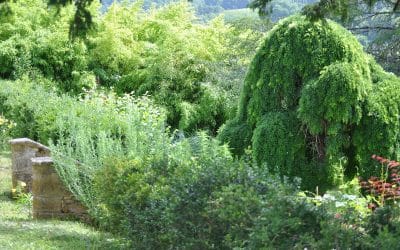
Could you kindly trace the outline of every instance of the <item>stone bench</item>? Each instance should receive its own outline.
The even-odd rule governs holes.
[[[9,141],[11,146],[12,160],[12,187],[15,191],[18,187],[18,183],[21,182],[25,184],[21,187],[23,192],[32,192],[32,165],[31,158],[38,157],[46,156],[50,156],[50,149],[47,147],[39,143],[27,138],[20,138],[18,139],[14,139]]]
[[[14,191],[20,186],[22,192],[31,192],[33,197],[33,205],[32,210],[33,218],[38,219],[57,218],[61,219],[72,218],[76,218],[90,223],[90,218],[85,207],[80,202],[76,200],[71,192],[64,185],[55,169],[49,148],[39,143],[27,138],[14,139],[9,141],[11,146],[12,158],[12,187]],[[18,184],[23,182],[23,186]]]
[[[32,158],[33,182],[33,188],[32,192],[33,198],[33,211],[32,209],[33,218],[40,219],[55,218],[59,218],[63,219],[68,218],[75,218],[88,221],[89,219],[86,208],[78,201],[74,197],[71,192],[66,189],[54,167],[53,160],[49,157],[38,157],[36,158]]]

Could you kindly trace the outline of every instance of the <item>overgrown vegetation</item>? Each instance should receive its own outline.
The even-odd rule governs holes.
[[[57,228],[63,233],[52,235],[40,229],[53,222],[22,221],[25,226],[39,228],[22,239],[40,235],[47,235],[41,247],[46,248],[51,242],[65,236],[59,247],[154,249],[357,249],[396,248],[399,240],[399,207],[396,198],[398,175],[394,171],[389,179],[386,166],[375,165],[370,155],[377,154],[397,160],[399,151],[399,78],[383,70],[348,31],[331,21],[326,20],[313,22],[303,16],[294,16],[280,22],[264,35],[275,24],[241,11],[231,11],[209,22],[199,21],[187,3],[174,3],[158,8],[141,7],[141,3],[112,5],[105,14],[97,14],[95,4],[91,8],[94,27],[82,38],[69,39],[69,21],[74,15],[74,7],[61,8],[59,15],[42,0],[7,2],[10,13],[1,16],[0,44],[0,134],[3,141],[10,137],[29,137],[50,146],[57,171],[64,183],[89,210],[96,226],[120,236],[130,242],[100,240],[105,234],[95,232],[84,238],[80,232],[90,232],[85,229],[73,229],[75,224],[63,224]],[[14,219],[7,218],[0,226],[0,231],[16,229]],[[3,240],[0,235],[0,245],[11,246],[16,238],[8,235]],[[357,181],[360,175],[367,179],[375,175],[368,183]],[[243,75],[250,64],[246,80]],[[240,90],[242,98],[236,108]],[[390,167],[398,164],[390,160]],[[214,137],[219,127],[219,137]]]
[[[216,19],[206,26],[193,23],[195,17],[189,8],[187,4],[180,3],[167,6],[159,10],[143,13],[139,5],[125,6],[112,5],[99,25],[99,31],[90,39],[91,47],[91,65],[98,78],[98,83],[102,86],[114,87],[115,91],[119,93],[129,93],[133,91],[136,95],[150,94],[157,104],[165,106],[167,110],[167,122],[174,128],[178,128],[191,132],[197,129],[207,129],[213,132],[227,119],[230,107],[223,104],[228,100],[227,92],[211,79],[207,79],[211,71],[215,70],[214,63],[228,59],[228,45],[233,34],[228,27],[223,24],[222,20]]]
[[[48,9],[44,0],[27,1],[22,0],[8,3],[11,14],[0,15],[2,26],[0,30],[0,77],[7,79],[17,79],[25,75],[32,77],[42,76],[52,81],[46,81],[50,88],[55,88],[62,93],[81,94],[83,89],[100,88],[112,88],[120,95],[133,92],[136,96],[151,95],[155,103],[166,108],[168,124],[173,128],[191,133],[198,129],[208,130],[213,134],[232,114],[238,94],[239,84],[244,76],[244,71],[254,53],[254,47],[263,35],[259,32],[253,32],[249,27],[240,29],[225,25],[221,17],[206,24],[196,24],[194,13],[187,3],[176,3],[146,12],[142,9],[140,3],[112,5],[107,13],[102,16],[93,16],[97,29],[88,34],[87,39],[70,40],[68,34],[68,21],[73,13],[73,6],[62,8],[57,16],[56,10]],[[245,33],[238,39],[238,32]]]

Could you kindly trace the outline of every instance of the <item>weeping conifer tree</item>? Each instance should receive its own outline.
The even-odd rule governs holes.
[[[344,179],[353,177],[357,174],[364,176],[379,174],[380,166],[375,166],[370,159],[373,153],[397,160],[400,154],[399,145],[399,136],[400,80],[395,75],[386,72],[366,53],[353,35],[338,24],[328,20],[311,21],[303,16],[293,16],[279,22],[268,34],[250,66],[242,91],[237,115],[220,129],[219,139],[228,143],[234,153],[243,154],[246,148],[251,147],[253,156],[260,166],[267,167],[271,172],[286,176],[297,176],[302,178],[303,188],[313,189],[317,186],[323,189],[341,183]]]

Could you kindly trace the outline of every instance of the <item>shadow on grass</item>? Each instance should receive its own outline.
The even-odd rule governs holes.
[[[18,220],[6,220],[0,221],[0,245],[5,247],[1,249],[5,249],[28,249],[127,249],[127,245],[121,241],[114,238],[111,235],[93,230],[82,225],[75,223],[62,222],[54,220],[44,221],[40,221],[25,219],[20,219]]]
[[[4,191],[6,192],[0,193],[0,202],[13,201],[13,199],[11,197],[11,191]]]

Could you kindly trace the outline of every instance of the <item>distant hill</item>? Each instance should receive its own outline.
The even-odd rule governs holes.
[[[246,8],[251,0],[193,0],[192,4],[198,16],[204,20],[210,19],[224,12],[226,18],[237,18],[241,17],[250,18],[258,18],[258,14]],[[307,4],[315,2],[317,0],[274,0],[269,7],[273,11],[269,17],[273,22],[298,12]],[[158,6],[164,5],[175,0],[144,0],[143,8],[146,9],[153,5]],[[102,2],[104,11],[115,1],[120,1],[118,0],[103,0]]]

